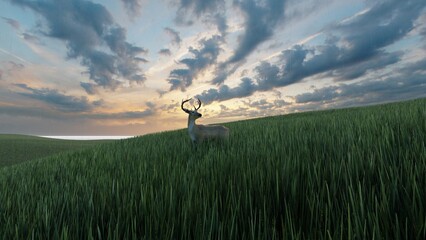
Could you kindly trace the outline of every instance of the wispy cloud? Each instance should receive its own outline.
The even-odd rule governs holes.
[[[2,18],[2,19],[15,29],[18,30],[20,29],[20,24],[17,20],[9,18],[3,17]]]
[[[57,108],[43,108],[34,106],[30,107],[17,106],[13,105],[4,105],[0,104],[0,115],[4,115],[16,117],[35,117],[44,119],[67,120],[89,119],[90,120],[102,120],[106,121],[115,120],[134,120],[143,119],[152,116],[156,113],[155,106],[150,102],[146,102],[146,108],[140,111],[108,112],[82,111],[99,103],[94,102],[90,105],[84,100],[59,94],[62,96],[57,96],[57,93],[41,93],[36,91],[53,91],[44,89],[45,90],[34,90],[37,92],[30,98],[42,99],[42,101],[51,102],[52,99],[59,99],[61,107]],[[20,86],[23,88],[28,88],[28,86]],[[66,106],[64,110],[62,106]],[[71,105],[74,107],[69,108]],[[34,95],[38,95],[35,98]]]
[[[142,6],[142,0],[121,0],[127,12],[130,16],[131,20],[132,19],[140,15],[141,10]]]
[[[179,32],[178,32],[175,30],[169,27],[165,27],[167,28],[164,28],[165,33],[169,35],[171,37],[172,41],[172,43],[178,45],[179,47],[182,41],[181,37],[180,36]]]
[[[19,56],[9,52],[10,51],[8,51],[4,49],[0,48],[0,52],[2,52],[2,53],[12,57],[22,62],[23,63],[28,64],[28,65],[32,64],[32,63],[26,60]]]
[[[46,88],[38,89],[30,87],[25,84],[14,84],[23,91],[16,92],[19,94],[26,97],[33,99],[38,100],[47,104],[57,110],[65,112],[87,112],[93,109],[97,104],[97,102],[90,102],[85,96],[81,97],[77,97],[64,94],[59,92],[58,90]]]
[[[168,56],[172,55],[171,54],[171,53],[170,49],[168,49],[165,48],[160,50],[159,51],[158,53],[161,55]]]

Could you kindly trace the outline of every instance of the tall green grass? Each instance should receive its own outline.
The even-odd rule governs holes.
[[[295,114],[225,124],[231,129],[230,141],[203,144],[194,150],[184,129],[120,141],[86,150],[0,169],[0,238],[87,239],[274,239],[426,239],[426,145],[426,99],[370,107]]]

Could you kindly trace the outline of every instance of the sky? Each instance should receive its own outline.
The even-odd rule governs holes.
[[[368,105],[426,97],[426,0],[171,0],[0,0],[0,133],[67,136],[113,135],[132,136],[183,128],[187,126],[187,115],[179,108],[183,99],[198,98],[202,101],[200,124],[208,124],[299,112]]]

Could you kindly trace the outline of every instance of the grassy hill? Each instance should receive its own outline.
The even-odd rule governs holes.
[[[173,131],[113,142],[88,149],[24,163],[0,169],[0,239],[43,238],[84,239],[88,238],[117,239],[305,239],[426,239],[426,98],[412,101],[369,107],[294,114],[225,124],[231,131],[229,142],[204,144],[193,150],[185,130]]]
[[[108,140],[85,141],[52,139],[33,136],[17,135],[0,134],[0,167],[8,166],[26,161],[32,160],[53,155],[58,153],[86,148],[108,142]]]

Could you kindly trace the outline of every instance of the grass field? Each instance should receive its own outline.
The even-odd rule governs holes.
[[[91,147],[108,142],[107,140],[86,141],[66,140],[52,139],[33,136],[0,134],[0,167],[8,166],[26,161],[32,160],[57,154],[63,152],[76,150]]]
[[[225,124],[232,132],[227,143],[206,143],[193,150],[185,130],[168,132],[114,142],[88,149],[24,163],[0,169],[0,239],[24,239],[33,237],[39,239],[231,239],[426,239],[426,98],[412,101],[369,107],[294,114]]]

